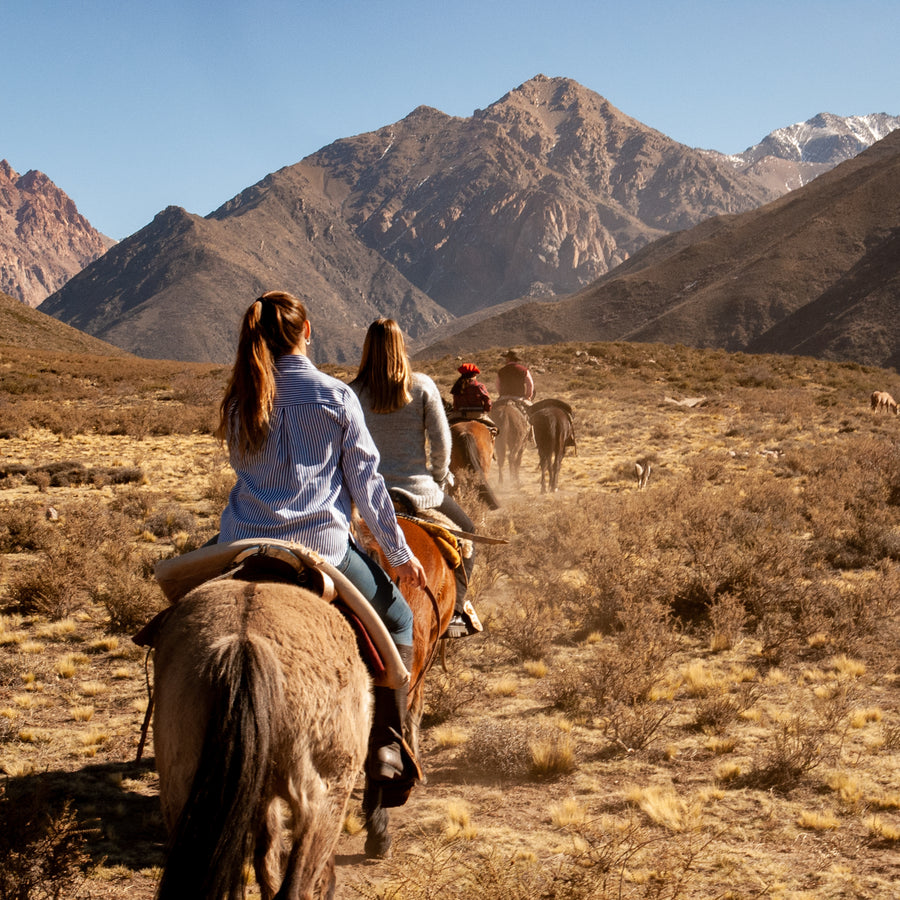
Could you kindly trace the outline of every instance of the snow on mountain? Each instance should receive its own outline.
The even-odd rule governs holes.
[[[900,127],[900,117],[881,113],[859,116],[842,117],[829,113],[822,113],[809,120],[775,130],[760,142],[738,155],[748,166],[766,157],[774,157],[791,161],[833,166],[855,156],[896,129]]]

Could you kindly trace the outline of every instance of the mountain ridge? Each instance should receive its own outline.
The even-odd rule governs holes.
[[[396,318],[415,346],[462,315],[483,318],[487,307],[527,305],[527,298],[553,299],[585,290],[659,241],[709,220],[758,208],[786,193],[785,175],[801,164],[764,155],[740,172],[733,157],[684,146],[621,112],[605,98],[569,79],[538,75],[469,117],[454,117],[421,105],[401,120],[371,132],[339,140],[253,184],[203,218],[170,208],[70,281],[43,304],[42,310],[143,355],[226,362],[232,358],[240,315],[257,293],[274,287],[292,290],[308,303],[317,332],[316,358],[341,362],[357,357],[368,321],[383,314]]]
[[[797,352],[802,346],[830,359],[851,359],[864,364],[893,365],[898,355],[887,347],[900,335],[887,304],[899,265],[885,248],[894,247],[900,218],[900,131],[894,131],[868,150],[766,206],[739,215],[718,217],[650,245],[613,272],[583,290],[551,304],[525,304],[447,339],[419,348],[420,356],[463,352],[507,342],[529,344],[579,340],[658,342],[753,352]],[[870,335],[851,342],[834,326],[835,317],[851,315],[857,333]],[[828,312],[831,331],[819,330],[817,343],[810,334],[817,312]],[[873,319],[862,322],[859,310],[864,308]]]

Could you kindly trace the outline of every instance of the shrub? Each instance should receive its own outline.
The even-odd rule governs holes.
[[[49,528],[41,511],[35,506],[18,504],[14,506],[6,506],[0,509],[0,552],[11,553],[40,550],[44,545],[48,536]]]
[[[180,532],[186,532],[190,533],[196,530],[196,517],[190,512],[175,504],[166,504],[146,519],[144,528],[157,537],[168,538]]]
[[[78,896],[80,884],[84,881],[84,872],[90,859],[85,847],[88,831],[80,825],[70,802],[52,803],[38,791],[19,791],[14,798],[0,785],[0,857],[3,861],[0,871],[0,900],[69,900]]]

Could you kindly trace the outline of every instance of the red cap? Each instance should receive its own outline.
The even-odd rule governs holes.
[[[472,376],[480,374],[480,369],[473,363],[464,363],[458,368],[458,372],[463,376]]]

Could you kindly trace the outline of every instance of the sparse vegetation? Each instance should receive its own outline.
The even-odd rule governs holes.
[[[479,563],[469,593],[486,626],[483,636],[448,642],[445,665],[430,672],[421,745],[428,783],[394,814],[395,859],[366,866],[339,865],[338,899],[462,897],[564,900],[622,898],[892,897],[900,872],[896,854],[900,831],[900,681],[896,659],[900,589],[900,441],[894,417],[872,416],[867,399],[874,387],[896,386],[896,373],[807,359],[761,358],[656,345],[564,344],[527,353],[542,396],[562,396],[576,408],[580,453],[564,461],[559,495],[539,497],[535,454],[526,452],[520,493],[504,485],[501,510],[491,513],[463,497],[481,532],[510,540],[509,545],[477,545]],[[0,765],[11,791],[53,784],[70,805],[53,805],[40,833],[72,834],[61,845],[31,843],[32,875],[52,863],[61,892],[10,896],[79,896],[98,896],[150,899],[164,842],[151,767],[133,762],[147,700],[142,653],[127,638],[162,605],[150,573],[153,560],[198,546],[213,534],[232,479],[209,429],[225,372],[220,368],[4,351],[0,390],[4,411],[0,462]],[[351,860],[362,842],[353,808],[338,852]],[[423,365],[446,393],[457,365],[446,358]],[[644,491],[634,481],[634,461],[652,460],[653,477]],[[707,397],[695,409],[666,402],[665,397]],[[474,359],[487,372],[497,360],[487,352]]]

